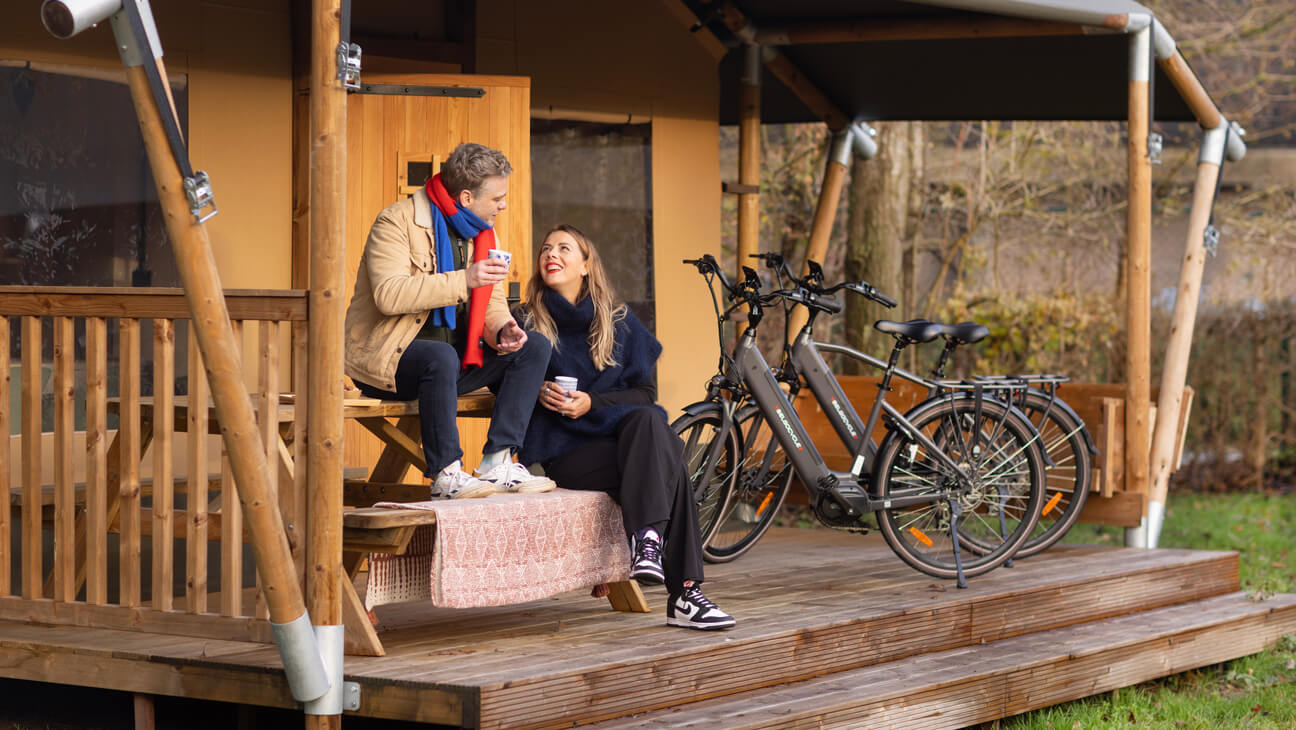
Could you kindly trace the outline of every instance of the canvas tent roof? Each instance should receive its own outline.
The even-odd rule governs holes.
[[[1154,16],[1145,6],[1126,0],[915,0],[731,0],[733,4],[761,34],[757,41],[769,40],[777,30],[813,27],[858,28],[865,39],[845,42],[798,42],[795,33],[778,49],[849,118],[864,120],[959,120],[968,119],[1119,120],[1127,118],[1129,36],[1114,26],[1122,17]],[[743,56],[742,42],[717,15],[718,1],[685,0],[716,36],[734,48],[721,62],[721,123],[736,123]],[[819,119],[790,89],[767,72],[762,77],[761,118],[764,122],[805,122]],[[1157,121],[1195,121],[1188,106],[1158,67],[1153,78],[1154,114]],[[1008,35],[1009,31],[988,29],[1008,17],[1037,22],[1021,26],[1025,35]],[[1157,43],[1173,42],[1163,29],[1157,29]],[[897,40],[875,39],[898,27]],[[958,26],[963,29],[950,35],[939,30]],[[968,28],[982,37],[950,37],[970,34]]]

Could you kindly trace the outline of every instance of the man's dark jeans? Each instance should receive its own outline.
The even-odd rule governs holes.
[[[368,397],[392,400],[418,400],[422,443],[427,466],[425,476],[433,477],[442,469],[462,457],[456,420],[457,396],[486,386],[497,396],[483,452],[490,453],[505,449],[519,450],[550,359],[551,347],[549,340],[529,330],[527,340],[520,351],[502,355],[487,347],[483,347],[483,367],[461,370],[462,353],[449,343],[416,339],[408,345],[398,364],[394,394],[357,381],[356,386]]]

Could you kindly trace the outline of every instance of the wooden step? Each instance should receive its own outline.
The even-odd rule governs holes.
[[[1282,594],[1258,603],[1239,592],[1151,610],[896,661],[812,679],[593,724],[591,728],[680,728],[733,729],[807,727],[959,728],[1105,692],[1187,670],[1252,654],[1274,645],[1282,635],[1296,632],[1296,594]],[[702,668],[676,678],[680,683],[695,681]]]
[[[919,574],[900,564],[883,545],[836,552],[842,562],[816,565],[812,571],[797,563],[795,546],[786,544],[775,560],[728,566],[710,594],[740,621],[736,630],[714,633],[665,629],[645,633],[643,626],[623,622],[616,630],[625,636],[609,643],[606,633],[583,635],[569,627],[560,635],[510,640],[508,656],[465,661],[455,672],[454,685],[475,687],[481,727],[553,726],[604,719],[854,669],[1226,593],[1237,590],[1237,559],[1234,553],[1191,551],[1063,547],[976,579],[967,590]],[[492,630],[487,621],[460,637],[474,651],[490,638]],[[739,600],[725,597],[724,586],[744,585]],[[649,604],[658,607],[665,596],[650,591]],[[661,626],[661,614],[644,619]]]

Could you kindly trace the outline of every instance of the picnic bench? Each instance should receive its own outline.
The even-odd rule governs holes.
[[[420,420],[416,401],[385,401],[362,398],[345,398],[344,417],[355,420],[384,443],[384,447],[367,479],[344,479],[343,546],[343,615],[346,654],[380,656],[385,653],[368,609],[356,589],[355,581],[373,555],[406,556],[419,530],[435,530],[437,513],[427,509],[403,509],[391,507],[391,503],[413,503],[429,499],[430,487],[423,483],[405,483],[398,481],[411,465],[421,473],[427,469],[419,441]],[[615,611],[648,612],[649,608],[637,583],[631,580],[608,583],[608,599]],[[490,418],[494,404],[494,396],[484,388],[459,397],[457,411],[460,418]],[[488,499],[459,500],[458,508],[486,507]],[[375,507],[380,502],[390,506]]]

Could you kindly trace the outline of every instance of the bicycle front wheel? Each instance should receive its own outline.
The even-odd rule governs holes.
[[[916,433],[924,434],[926,443],[907,429],[891,431],[881,444],[874,474],[874,489],[882,500],[930,496],[931,501],[886,509],[879,513],[879,526],[887,542],[900,558],[917,570],[940,578],[956,578],[960,567],[964,576],[982,575],[1007,561],[1029,536],[1039,514],[1044,481],[1043,459],[1035,446],[1032,432],[1020,414],[994,400],[946,395],[926,401],[906,414]],[[954,464],[953,468],[930,449],[933,444]]]
[[[793,469],[781,445],[759,410],[753,407],[737,415],[738,430],[743,436],[742,456],[729,497],[722,509],[715,533],[704,542],[703,555],[708,562],[721,563],[734,560],[749,550],[769,528],[787,495],[793,474]]]
[[[729,428],[723,428],[722,415],[717,407],[679,417],[671,426],[684,443],[683,460],[698,513],[699,539],[703,544],[716,531],[722,509],[729,496],[740,457],[741,447],[737,431],[731,423]]]

